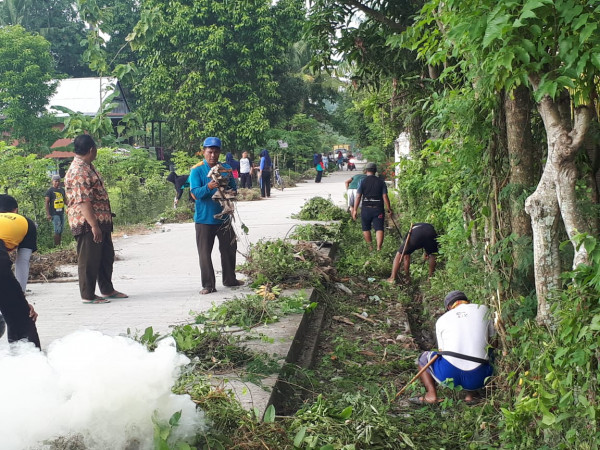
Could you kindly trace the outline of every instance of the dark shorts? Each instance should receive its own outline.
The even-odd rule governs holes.
[[[438,357],[427,370],[433,377],[437,383],[442,384],[452,381],[455,386],[460,386],[466,390],[476,390],[481,388],[485,385],[486,381],[493,373],[493,366],[489,364],[482,364],[476,368],[468,371],[459,369],[454,366],[442,357]],[[418,364],[422,367],[426,365],[437,352],[432,351],[430,352],[423,352],[418,359]]]
[[[377,208],[373,208],[363,207],[361,210],[361,217],[362,231],[369,231],[372,229],[376,231],[384,231],[384,219],[385,215],[383,211]]]
[[[406,238],[398,250],[398,254],[404,252],[405,255],[409,255],[418,249],[423,248],[427,254],[434,254],[438,253],[437,233],[432,225],[427,223],[420,223],[413,225],[408,244],[406,246]]]

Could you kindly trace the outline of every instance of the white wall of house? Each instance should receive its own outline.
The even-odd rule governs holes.
[[[394,150],[395,148],[394,157],[394,162],[398,163],[404,158],[408,158],[410,154],[410,145],[409,134],[403,131],[399,136],[394,142]],[[399,167],[400,166],[396,165],[395,170],[396,180],[399,174]]]

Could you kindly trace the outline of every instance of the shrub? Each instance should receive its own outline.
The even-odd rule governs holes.
[[[307,201],[304,205],[299,213],[292,217],[302,220],[320,220],[324,221],[333,220],[340,220],[349,217],[348,213],[341,208],[335,205],[330,198],[314,197]]]

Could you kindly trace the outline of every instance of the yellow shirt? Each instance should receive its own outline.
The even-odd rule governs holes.
[[[4,243],[7,250],[14,250],[22,242],[28,231],[28,223],[26,218],[16,213],[0,213],[0,238]]]

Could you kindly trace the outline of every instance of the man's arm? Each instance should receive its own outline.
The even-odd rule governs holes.
[[[91,227],[94,242],[98,243],[102,242],[102,232],[100,229],[98,221],[94,212],[92,206],[91,202],[83,202],[79,204],[80,210],[85,219]]]
[[[392,214],[391,203],[390,205],[389,197],[387,193],[385,193],[384,195],[383,193],[383,198],[385,206],[389,214]]]
[[[50,206],[50,199],[47,195],[45,198],[45,207],[48,221],[49,220],[53,219],[51,218],[49,206]]]
[[[349,187],[350,183],[351,183],[353,178],[351,178],[347,180],[346,179],[345,183],[346,191]]]
[[[362,198],[362,194],[358,193],[355,198],[355,202],[352,211],[352,216],[353,220],[356,220],[357,216],[357,210],[360,204],[361,198]]]
[[[209,182],[209,178],[203,175],[200,168],[196,168],[191,171],[190,176],[190,190],[195,199],[203,199],[211,197],[214,193],[213,189],[217,187],[219,184],[212,180]]]

